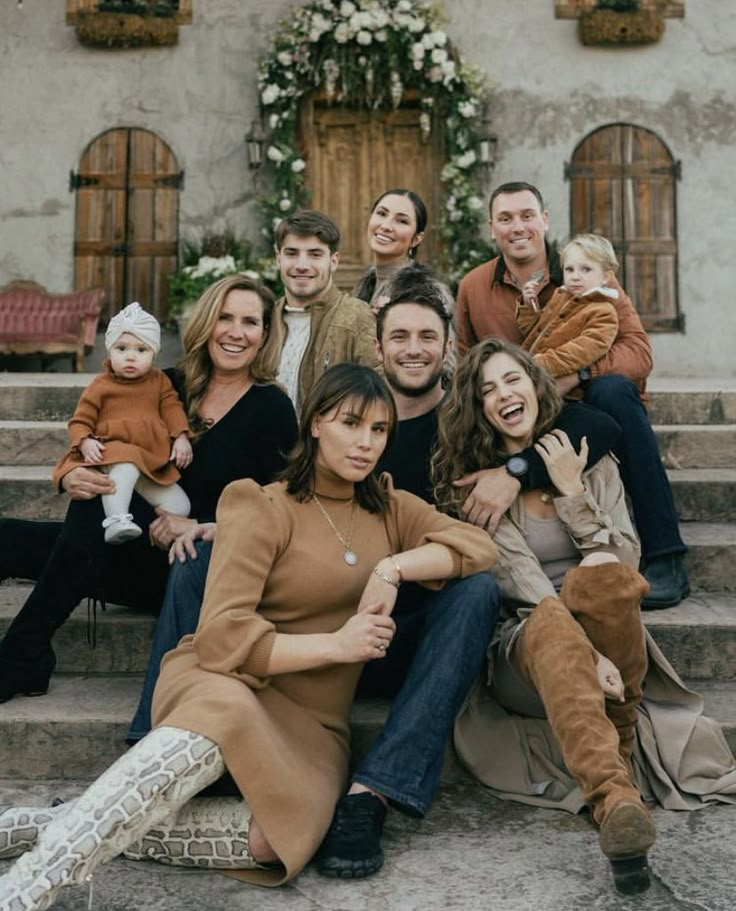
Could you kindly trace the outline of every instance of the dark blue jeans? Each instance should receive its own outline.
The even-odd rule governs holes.
[[[616,420],[624,431],[614,452],[620,462],[620,470],[624,486],[631,500],[636,527],[641,541],[642,555],[645,563],[664,555],[685,553],[687,549],[680,536],[676,511],[671,489],[660,455],[656,438],[638,390],[632,381],[621,375],[611,374],[593,379],[585,388],[584,402],[600,409]]]
[[[212,542],[197,541],[197,560],[187,559],[185,563],[177,562],[171,567],[159,617],[154,632],[149,660],[139,704],[126,737],[126,742],[133,743],[143,738],[151,729],[151,709],[153,694],[158,677],[161,661],[166,653],[175,647],[183,636],[196,630],[204,594],[206,577],[212,551]]]
[[[456,717],[482,666],[500,607],[499,587],[488,573],[449,582],[440,592],[421,591],[419,597],[413,587],[402,587],[394,613],[397,629],[385,658],[368,664],[361,677],[357,695],[394,695],[387,691],[393,687],[395,694],[387,720],[374,744],[355,772],[354,780],[383,794],[399,809],[413,816],[425,816],[440,778],[446,746]],[[412,602],[407,608],[401,602],[408,599]]]

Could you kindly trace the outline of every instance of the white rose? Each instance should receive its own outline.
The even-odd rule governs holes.
[[[273,104],[280,97],[281,93],[280,87],[274,84],[269,84],[264,89],[261,94],[262,103],[266,106]]]
[[[443,47],[447,42],[447,34],[440,30],[438,30],[432,33],[434,45],[438,47]]]
[[[413,17],[408,21],[407,26],[408,30],[412,33],[418,33],[424,30],[425,26],[425,22],[423,18],[417,17]]]
[[[291,168],[294,173],[299,173],[304,170],[306,165],[304,160],[300,158],[296,158],[291,164]]]
[[[448,56],[447,51],[443,48],[434,48],[431,53],[431,58],[433,62],[439,64],[443,63],[447,60]]]
[[[275,217],[272,222],[272,230],[276,230],[280,224],[282,220],[280,217]]]
[[[356,39],[357,43],[366,46],[372,44],[373,37],[370,32],[362,28],[356,35]]]
[[[334,32],[334,37],[336,42],[342,44],[347,43],[350,36],[350,31],[348,25],[345,23],[340,23],[336,28]]]
[[[374,35],[375,40],[379,42],[385,42],[388,36],[386,29],[381,29],[376,31]]]
[[[401,12],[407,12],[411,11],[412,5],[410,0],[399,0],[397,5],[397,9]]]
[[[341,4],[339,9],[340,15],[346,18],[350,17],[356,10],[355,4],[350,1],[352,0],[344,0]]]
[[[441,64],[441,68],[445,78],[446,83],[453,80],[456,74],[456,63],[452,60],[446,60]]]
[[[282,51],[277,54],[277,59],[280,64],[285,67],[289,67],[292,63],[292,56],[290,52],[286,51]]]
[[[474,101],[463,101],[458,106],[458,111],[462,117],[467,118],[473,118],[476,114],[476,107]]]
[[[440,66],[436,65],[431,67],[427,75],[430,82],[438,82],[442,80],[443,76],[442,70]]]
[[[425,52],[424,46],[421,42],[417,42],[412,45],[411,56],[415,59],[423,59]]]
[[[291,200],[287,197],[283,197],[279,202],[279,207],[281,211],[286,212],[291,208]]]
[[[459,167],[465,169],[470,167],[476,160],[476,154],[471,148],[455,159],[455,164]]]
[[[431,51],[434,47],[434,42],[433,37],[431,33],[426,33],[422,38],[421,42],[424,48]]]
[[[418,59],[414,59],[413,64],[413,68],[418,71],[422,70],[423,68],[423,61]]]
[[[481,210],[484,206],[484,202],[479,196],[474,195],[468,198],[467,203],[468,207],[473,211],[477,211]]]
[[[285,156],[281,150],[276,146],[270,145],[267,150],[267,157],[269,160],[278,164],[282,163],[285,159]]]
[[[279,126],[281,119],[279,115],[273,112],[269,117],[268,121],[270,129],[275,129]]]

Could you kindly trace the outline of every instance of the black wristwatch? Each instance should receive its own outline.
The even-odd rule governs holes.
[[[520,481],[529,470],[529,461],[523,456],[514,455],[509,458],[505,464],[505,467],[510,476]]]
[[[590,367],[584,367],[580,369],[579,368],[578,373],[579,383],[581,386],[585,386],[591,381],[592,377],[592,373]]]

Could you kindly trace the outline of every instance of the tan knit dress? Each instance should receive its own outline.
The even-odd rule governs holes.
[[[268,678],[265,674],[276,634],[328,633],[339,629],[355,611],[371,570],[382,557],[432,541],[445,544],[453,551],[456,577],[487,570],[495,558],[495,546],[481,529],[453,520],[409,493],[392,489],[388,475],[390,507],[386,517],[359,510],[352,544],[360,562],[350,567],[342,560],[343,550],[313,499],[299,504],[279,482],[262,488],[250,480],[234,482],[224,490],[218,510],[218,530],[198,630],[165,657],[153,704],[154,725],[170,725],[199,732],[220,745],[228,769],[286,869],[241,872],[243,879],[274,886],[295,877],[315,852],[325,834],[347,779],[349,751],[348,717],[361,664],[336,665]],[[350,526],[352,486],[318,475],[317,492],[337,527],[345,532]]]

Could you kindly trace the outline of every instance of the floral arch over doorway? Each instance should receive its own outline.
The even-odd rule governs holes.
[[[483,103],[484,85],[480,71],[463,63],[442,27],[443,21],[437,8],[412,0],[311,0],[295,10],[293,17],[280,25],[259,68],[259,91],[265,122],[270,132],[265,154],[273,175],[272,191],[258,200],[264,217],[263,234],[270,242],[277,221],[308,202],[304,174],[307,165],[298,146],[297,137],[300,103],[308,94],[320,92],[328,103],[371,110],[396,108],[409,99],[420,106],[420,128],[425,139],[438,132],[446,161],[440,176],[445,188],[440,225],[448,276],[455,280],[487,256],[487,246],[480,236],[480,216],[485,204],[476,191],[481,166],[477,156],[479,119]]]

